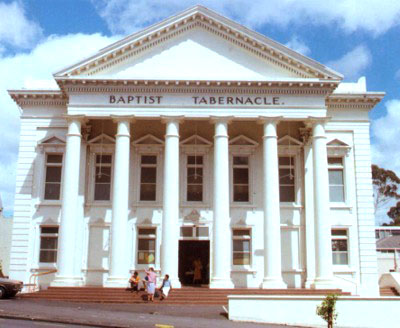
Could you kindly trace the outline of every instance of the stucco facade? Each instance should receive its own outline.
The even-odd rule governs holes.
[[[202,282],[213,288],[243,287],[268,288],[341,288],[360,295],[378,295],[372,192],[368,112],[382,99],[384,93],[367,91],[364,78],[355,83],[342,83],[340,74],[265,37],[202,7],[197,6],[100,50],[97,54],[54,74],[59,90],[9,90],[10,94],[22,110],[20,143],[10,273],[11,277],[27,281],[32,273],[58,269],[57,274],[41,277],[40,284],[62,286],[83,285],[126,286],[130,272],[152,266],[162,274],[169,273],[175,286],[191,282],[193,260],[199,257],[202,263]]]

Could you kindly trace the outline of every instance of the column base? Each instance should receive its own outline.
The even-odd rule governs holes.
[[[332,289],[336,287],[334,281],[333,277],[329,277],[325,278],[317,278],[310,284],[311,289]]]
[[[128,287],[129,283],[129,277],[108,277],[103,286],[106,287],[115,287],[124,288]]]
[[[56,276],[54,280],[50,283],[50,286],[55,287],[79,287],[84,285],[84,282],[82,277],[76,277]]]
[[[264,289],[287,289],[287,286],[285,282],[279,277],[274,277],[276,278],[270,277],[272,278],[264,278],[262,284],[261,288]]]
[[[233,289],[234,287],[234,285],[231,279],[229,278],[211,278],[211,280],[209,286],[210,289]]]
[[[181,288],[182,286],[180,281],[179,278],[172,278],[171,281],[172,288]],[[161,282],[162,284],[163,277],[161,277]]]
[[[305,282],[304,287],[307,289],[311,289],[314,282],[314,279],[307,279]]]

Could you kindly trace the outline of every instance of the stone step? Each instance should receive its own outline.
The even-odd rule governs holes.
[[[259,289],[246,289],[242,288],[236,289],[211,289],[204,287],[197,288],[193,287],[186,287],[179,289],[173,289],[170,294],[169,298],[162,303],[169,304],[227,304],[227,296],[231,295],[323,295],[330,293],[336,293],[342,295],[350,295],[350,293],[345,293],[338,289],[313,290],[309,289],[271,289],[267,290]],[[137,293],[133,293],[123,288],[82,287],[50,287],[48,289],[33,293],[22,294],[21,297],[28,299],[40,299],[81,302],[104,303],[130,303],[132,304],[145,302],[146,294],[144,291]],[[159,298],[155,300],[159,303]]]
[[[383,296],[400,296],[400,295],[395,288],[391,287],[383,287],[385,288],[380,288],[380,295]]]

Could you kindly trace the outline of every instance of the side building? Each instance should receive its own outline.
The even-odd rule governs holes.
[[[108,46],[91,57],[53,74],[59,88],[55,90],[9,90],[10,95],[22,110],[10,276],[27,282],[31,274],[57,269],[57,273],[43,276],[39,279],[41,285],[68,286],[96,285],[126,287],[130,271],[142,271],[151,266],[162,275],[169,274],[175,287],[193,283],[193,265],[201,267],[201,282],[213,288],[251,287],[260,288],[340,288],[362,295],[379,295],[374,228],[368,112],[385,96],[382,92],[367,92],[364,78],[355,83],[341,83],[342,75],[317,62],[203,7],[196,6]]]

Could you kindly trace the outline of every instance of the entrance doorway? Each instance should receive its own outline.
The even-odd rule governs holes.
[[[195,266],[199,266],[198,262],[201,262],[201,281],[196,281],[196,284],[209,284],[209,276],[210,268],[209,270],[210,252],[210,240],[203,241],[195,240],[179,240],[179,278],[182,285],[194,285],[194,280]],[[194,262],[197,261],[197,264]]]

